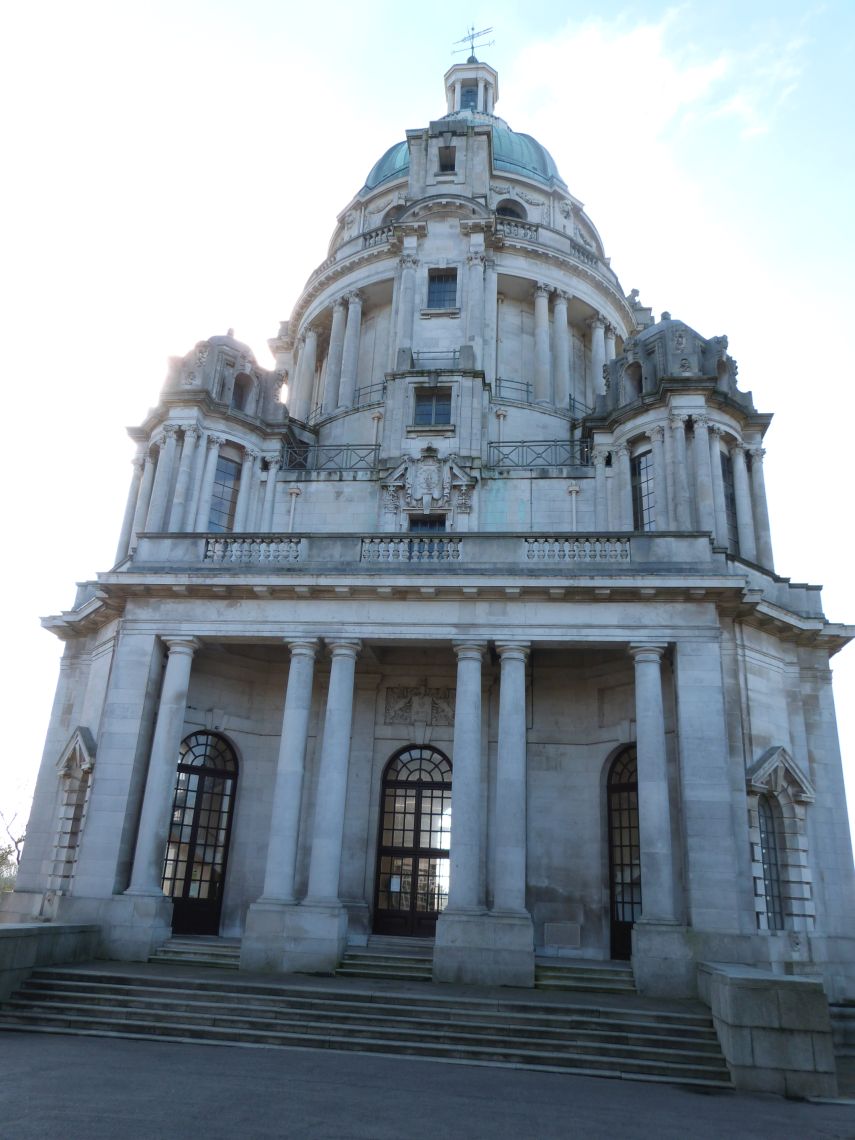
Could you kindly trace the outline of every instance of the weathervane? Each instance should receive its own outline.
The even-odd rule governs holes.
[[[492,47],[496,40],[491,40],[487,42],[476,42],[493,31],[493,27],[488,27],[475,32],[474,25],[468,29],[466,36],[454,43],[461,44],[467,44],[471,59],[474,59],[474,55],[475,47]],[[457,54],[468,49],[463,47],[454,49],[453,54]]]

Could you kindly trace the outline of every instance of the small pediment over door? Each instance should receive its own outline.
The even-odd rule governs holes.
[[[810,803],[815,800],[816,792],[811,780],[783,746],[775,745],[766,750],[754,764],[750,766],[746,774],[746,783],[748,792],[755,795],[788,793],[794,802]]]
[[[94,766],[96,749],[95,742],[89,730],[83,726],[77,726],[59,757],[56,764],[57,771],[62,775],[79,774],[83,772],[91,772]]]

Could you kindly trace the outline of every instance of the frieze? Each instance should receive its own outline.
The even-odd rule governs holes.
[[[434,726],[454,726],[455,692],[453,687],[434,688],[423,686],[395,686],[386,688],[384,720],[385,725],[412,725],[416,723],[422,723]]]

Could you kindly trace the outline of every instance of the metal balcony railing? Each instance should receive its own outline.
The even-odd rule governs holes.
[[[511,441],[499,443],[489,443],[489,467],[522,468],[585,466],[590,465],[590,449],[587,441]]]
[[[379,444],[294,444],[284,447],[283,466],[285,470],[301,471],[346,470],[374,470],[377,465]]]

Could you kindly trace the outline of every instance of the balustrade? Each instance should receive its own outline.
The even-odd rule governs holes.
[[[415,562],[427,562],[434,563],[459,561],[462,543],[459,538],[429,535],[394,537],[386,536],[362,538],[360,558],[362,562],[404,563]]]
[[[525,538],[525,560],[529,562],[590,562],[627,563],[631,561],[630,541],[626,539],[616,539],[601,537],[556,538],[552,537]]]
[[[301,556],[301,539],[265,535],[248,537],[235,537],[224,535],[206,539],[204,561],[216,565],[281,565],[299,561]]]

